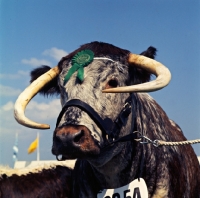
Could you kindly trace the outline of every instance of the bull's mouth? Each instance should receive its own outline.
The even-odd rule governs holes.
[[[82,159],[92,158],[92,157],[97,155],[100,154],[100,147],[97,142],[93,137],[87,127],[83,126],[64,126],[56,129],[54,133],[52,150],[52,154],[58,156],[58,155],[62,155],[62,159],[73,159],[77,158]]]
[[[75,148],[70,146],[60,145],[54,144],[52,148],[52,154],[56,156],[62,155],[62,159],[77,159],[75,158],[83,159],[92,158],[92,157],[97,155],[100,154],[100,149],[98,145],[91,146],[91,145],[87,148],[83,148],[82,146],[76,147]]]

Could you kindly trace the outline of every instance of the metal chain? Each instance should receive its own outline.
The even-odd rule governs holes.
[[[146,144],[150,143],[154,145],[155,147],[162,146],[173,146],[182,145],[193,144],[200,143],[200,139],[192,140],[185,141],[175,142],[168,142],[160,140],[152,140],[149,138],[143,135],[140,132],[136,131],[132,132],[135,133],[139,133],[139,139],[135,139],[135,141],[139,141],[142,144]],[[142,139],[142,138],[146,141],[141,141]]]

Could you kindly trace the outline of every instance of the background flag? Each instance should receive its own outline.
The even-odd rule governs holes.
[[[39,143],[38,136],[30,145],[28,149],[28,154],[29,154],[35,151],[38,146],[38,141]]]
[[[15,144],[13,147],[13,158],[14,164],[17,160],[18,150],[18,133],[16,133]]]

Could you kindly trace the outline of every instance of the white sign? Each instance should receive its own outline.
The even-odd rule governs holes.
[[[97,198],[148,198],[148,192],[147,187],[145,182],[141,177],[140,180],[136,179],[130,183],[122,187],[114,189],[106,189],[102,191],[102,192],[97,195]]]

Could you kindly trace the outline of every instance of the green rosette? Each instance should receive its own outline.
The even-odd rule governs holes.
[[[78,71],[77,74],[77,78],[82,82],[84,78],[84,71],[83,67],[85,67],[89,65],[93,60],[94,56],[94,53],[90,50],[85,50],[78,52],[72,59],[72,66],[69,70],[64,79],[64,84],[68,83],[67,82],[73,74],[74,73],[77,71]]]

